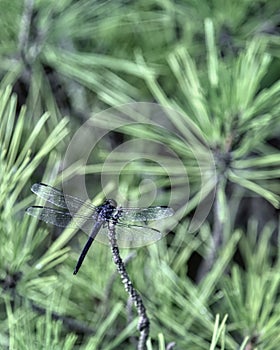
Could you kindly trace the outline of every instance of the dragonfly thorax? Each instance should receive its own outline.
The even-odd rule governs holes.
[[[101,221],[108,221],[112,219],[117,219],[116,214],[117,208],[117,204],[115,200],[111,199],[107,199],[105,202],[96,209],[98,215],[97,216],[97,221],[98,219]]]

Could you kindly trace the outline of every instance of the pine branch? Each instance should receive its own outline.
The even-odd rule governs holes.
[[[149,326],[150,322],[148,317],[146,311],[143,301],[140,295],[133,286],[132,282],[126,270],[125,265],[120,255],[116,237],[115,227],[116,221],[118,218],[120,211],[118,210],[114,217],[110,220],[109,225],[108,236],[111,247],[112,254],[113,256],[113,260],[117,267],[117,270],[121,277],[121,280],[124,285],[125,289],[134,303],[137,310],[139,316],[138,329],[140,333],[137,349],[142,350],[146,349],[146,342],[148,338],[149,334]]]

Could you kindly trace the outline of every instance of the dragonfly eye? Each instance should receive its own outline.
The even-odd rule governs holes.
[[[117,202],[115,200],[111,199],[107,199],[105,203],[114,207],[115,209],[117,206]]]

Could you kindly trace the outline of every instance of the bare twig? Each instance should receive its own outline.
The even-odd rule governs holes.
[[[110,298],[110,295],[112,291],[112,288],[118,274],[117,272],[114,272],[110,278],[105,289],[105,294],[104,301],[105,299],[105,304],[107,304],[107,302]],[[127,256],[123,261],[126,266],[128,262],[134,258],[135,258],[136,254],[137,253],[133,252]]]
[[[112,254],[113,256],[113,260],[117,267],[117,270],[121,277],[122,282],[125,288],[133,302],[137,310],[139,317],[138,328],[140,335],[138,342],[137,350],[142,350],[146,349],[146,342],[148,338],[149,334],[149,326],[150,322],[148,317],[146,311],[143,301],[140,295],[133,286],[129,276],[126,270],[125,265],[120,255],[116,237],[115,228],[116,223],[120,214],[120,210],[118,210],[109,223],[108,228],[108,236],[111,247]]]

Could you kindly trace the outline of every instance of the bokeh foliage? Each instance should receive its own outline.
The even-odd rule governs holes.
[[[108,107],[135,101],[151,101],[180,111],[181,119],[169,117],[172,131],[192,124],[206,141],[197,151],[203,154],[206,148],[213,153],[216,174],[209,186],[199,193],[199,169],[191,153],[178,139],[138,126],[119,130],[125,140],[139,137],[168,142],[178,154],[188,170],[191,192],[187,215],[212,191],[217,191],[212,213],[195,234],[188,234],[189,216],[185,216],[170,235],[156,244],[138,250],[135,256],[124,250],[123,255],[128,258],[127,267],[136,287],[143,296],[151,321],[151,338],[147,349],[164,349],[174,341],[177,349],[279,349],[279,243],[278,239],[279,175],[280,88],[279,81],[279,5],[271,1],[163,1],[89,1],[1,0],[0,5],[1,30],[0,37],[0,212],[1,258],[0,269],[1,295],[0,348],[9,349],[135,349],[136,321],[127,304],[126,296],[115,272],[108,247],[96,243],[89,253],[87,260],[78,276],[73,279],[72,270],[78,254],[77,243],[83,244],[85,237],[74,238],[74,231],[57,232],[24,215],[24,209],[34,201],[29,189],[32,182],[41,181],[55,184],[79,171],[79,165],[71,169],[62,169],[61,161],[68,143],[76,129],[94,113]],[[165,174],[157,167],[146,164],[139,176],[139,164],[134,164],[122,178],[121,189],[137,197],[137,184],[146,173],[152,174],[163,187],[167,185]],[[95,179],[111,149],[110,143],[103,142],[85,171]],[[199,266],[208,259],[212,261],[197,280]],[[120,153],[116,163],[127,160],[126,155]],[[97,185],[94,194],[100,197],[101,186]],[[219,245],[212,237],[222,239]]]

